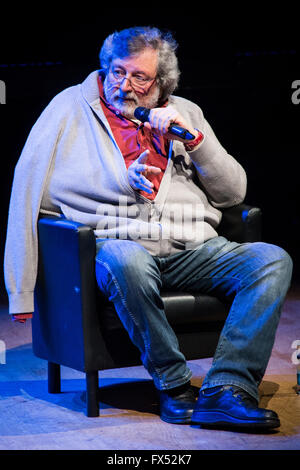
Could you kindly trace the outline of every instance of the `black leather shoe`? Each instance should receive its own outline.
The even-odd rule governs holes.
[[[172,389],[167,391],[159,391],[160,405],[160,416],[162,420],[169,423],[180,424],[187,424],[191,422],[191,417],[195,407],[197,399],[197,395],[194,389],[191,385],[186,386],[178,387],[176,389]]]
[[[203,425],[235,428],[269,429],[279,427],[280,421],[277,414],[271,410],[259,408],[256,400],[245,391],[238,387],[229,385],[210,388],[199,392],[199,396],[192,418],[192,422]]]

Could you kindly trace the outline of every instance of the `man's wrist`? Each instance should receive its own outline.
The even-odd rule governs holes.
[[[195,130],[197,131],[197,135],[194,140],[184,144],[186,151],[192,151],[196,149],[202,142],[204,138],[204,136],[202,132],[196,129]]]

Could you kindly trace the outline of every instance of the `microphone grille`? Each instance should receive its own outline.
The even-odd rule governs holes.
[[[137,107],[134,112],[134,116],[139,120],[142,122],[144,122],[148,121],[150,111],[151,110],[144,107]]]

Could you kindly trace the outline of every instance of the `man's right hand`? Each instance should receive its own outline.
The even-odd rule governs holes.
[[[138,190],[142,190],[152,195],[153,184],[145,177],[151,174],[158,174],[162,171],[160,168],[153,166],[146,165],[147,157],[148,159],[149,150],[145,150],[128,168],[128,179],[130,184],[133,189]]]

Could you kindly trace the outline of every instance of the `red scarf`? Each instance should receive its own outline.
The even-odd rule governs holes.
[[[115,108],[107,102],[104,96],[102,80],[98,75],[98,82],[101,105],[113,133],[115,139],[122,153],[127,168],[138,158],[141,153],[148,149],[150,152],[146,164],[158,167],[162,170],[158,175],[148,175],[147,179],[153,183],[152,194],[140,190],[139,193],[152,201],[158,192],[160,184],[166,168],[168,159],[168,140],[160,136],[153,134],[152,131],[146,128],[143,123],[139,125],[133,121],[125,117]]]

